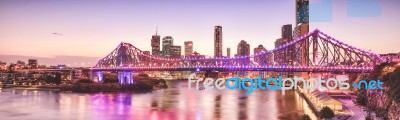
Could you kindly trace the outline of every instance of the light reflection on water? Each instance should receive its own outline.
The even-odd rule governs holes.
[[[192,91],[187,88],[187,81],[168,81],[168,89],[159,90],[147,93],[102,93],[88,94],[55,92],[51,91],[38,91],[10,89],[0,89],[0,118],[5,120],[20,119],[28,120],[29,119],[61,119],[69,120],[73,119],[82,120],[90,119],[101,120],[133,119],[160,120],[190,120],[194,119],[198,120],[205,119],[249,119],[253,120],[258,119],[266,119],[270,120],[277,119],[299,119],[304,113],[308,114],[312,117],[316,117],[312,113],[307,104],[293,91],[286,92],[286,95],[282,95],[280,91],[267,91],[255,90],[251,95],[246,95],[245,90],[203,90],[197,91],[193,89],[195,84],[192,84]]]

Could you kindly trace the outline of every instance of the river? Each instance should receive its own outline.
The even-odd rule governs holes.
[[[168,88],[146,93],[94,93],[90,94],[78,93],[71,93],[42,90],[28,90],[12,88],[0,89],[0,120],[50,120],[54,119],[61,120],[123,120],[127,119],[131,120],[135,119],[142,120],[203,120],[218,119],[241,120],[245,119],[254,120],[264,119],[268,120],[283,119],[299,119],[303,114],[307,114],[315,120],[315,116],[311,111],[306,102],[293,91],[287,91],[285,95],[282,95],[281,91],[259,90],[254,91],[250,95],[246,95],[245,90],[219,90],[215,89],[207,90],[200,90],[188,89],[187,81],[167,81]]]

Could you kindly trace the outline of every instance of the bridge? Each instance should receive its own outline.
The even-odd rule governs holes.
[[[375,65],[385,61],[382,57],[375,53],[357,48],[334,38],[322,32],[317,29],[309,33],[289,41],[271,50],[263,51],[253,55],[229,57],[191,57],[171,58],[155,55],[151,55],[128,43],[120,43],[110,54],[99,60],[97,64],[91,68],[94,77],[97,77],[101,82],[102,76],[102,71],[118,71],[118,75],[121,83],[133,83],[132,72],[135,71],[205,71],[209,70],[226,71],[268,71],[291,72],[335,72],[358,73],[363,73],[372,71]]]

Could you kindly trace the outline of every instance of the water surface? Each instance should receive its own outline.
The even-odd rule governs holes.
[[[240,119],[247,119],[254,120],[265,119],[269,120],[280,119],[299,119],[304,113],[308,114],[312,117],[315,117],[304,100],[297,95],[295,91],[288,91],[283,96],[280,91],[257,90],[247,96],[244,90],[200,90],[188,89],[187,81],[167,81],[169,88],[146,93],[96,93],[90,94],[32,90],[10,89],[0,89],[0,116],[1,120],[50,120],[54,119],[61,120],[110,120],[131,119],[162,120],[192,120],[227,119],[231,120]]]

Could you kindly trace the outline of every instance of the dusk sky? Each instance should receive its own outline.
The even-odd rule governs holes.
[[[193,41],[195,51],[207,55],[213,55],[213,27],[220,24],[223,28],[223,55],[226,55],[226,48],[231,46],[231,52],[236,54],[236,48],[241,39],[250,43],[251,50],[260,44],[264,45],[268,49],[273,49],[275,40],[281,37],[281,26],[285,24],[295,24],[295,0],[142,0],[122,1],[100,0],[0,0],[0,55],[15,55],[49,57],[62,55],[73,56],[102,57],[108,54],[121,42],[131,43],[142,50],[150,50],[150,40],[158,26],[158,34],[162,37],[171,35],[174,39],[174,44],[183,46],[183,41]],[[340,40],[359,48],[379,53],[400,52],[399,30],[400,26],[399,0],[311,0],[310,15],[312,20],[310,24],[311,31],[317,28],[326,33]],[[321,13],[329,15],[318,18]]]

